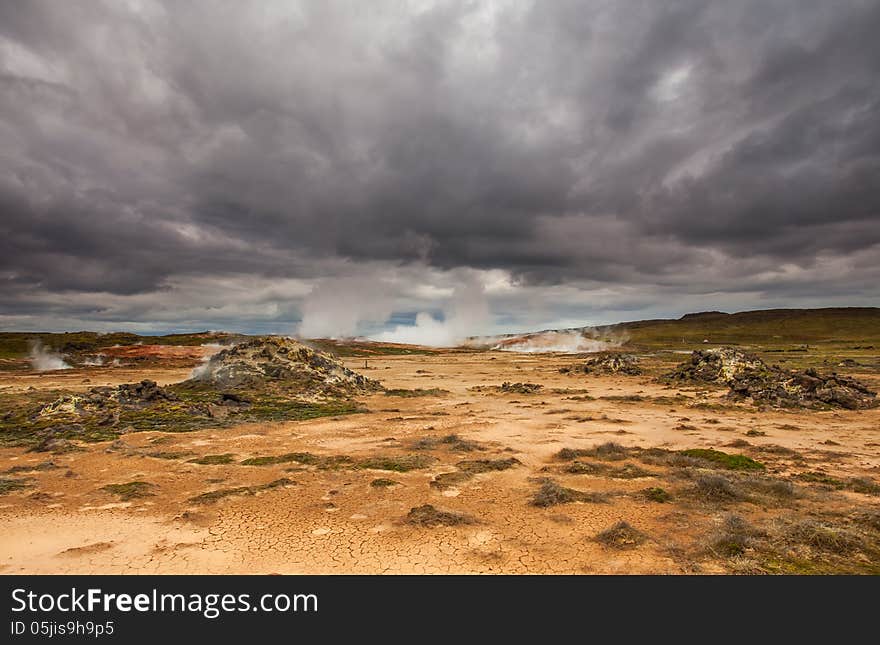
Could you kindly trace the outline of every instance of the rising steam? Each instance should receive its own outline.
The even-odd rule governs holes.
[[[620,346],[620,342],[604,340],[586,337],[581,331],[549,331],[508,338],[499,341],[491,348],[497,350],[524,353],[591,353],[609,350]]]
[[[64,361],[61,355],[54,353],[48,348],[44,348],[39,340],[31,343],[30,348],[29,359],[34,370],[41,372],[58,370],[71,369],[71,366]]]
[[[440,347],[457,345],[464,341],[468,336],[481,331],[491,322],[491,316],[483,285],[476,279],[472,277],[456,286],[450,304],[444,312],[444,318],[440,321],[427,312],[418,312],[414,325],[401,325],[372,337],[376,341],[413,344]]]
[[[391,315],[393,302],[388,295],[390,288],[380,280],[366,276],[327,279],[320,282],[306,298],[303,304],[302,321],[299,328],[299,335],[304,338],[349,338],[356,335],[359,324],[366,322],[383,322]]]

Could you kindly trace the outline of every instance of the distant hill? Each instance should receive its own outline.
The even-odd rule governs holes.
[[[868,307],[797,309],[780,309],[748,311],[731,314],[715,311],[686,314],[678,319],[660,319],[620,323],[594,328],[602,335],[619,336],[631,344],[668,345],[701,343],[705,339],[713,344],[736,343],[788,344],[795,343],[846,342],[880,345],[880,308]]]

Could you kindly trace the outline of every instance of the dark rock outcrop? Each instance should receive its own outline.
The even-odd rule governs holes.
[[[579,369],[575,367],[575,370],[588,374],[596,373],[605,374],[615,374],[638,375],[642,374],[642,371],[635,356],[623,353],[606,353],[588,359]]]
[[[856,379],[836,374],[821,374],[812,368],[804,371],[789,371],[774,365],[768,365],[758,356],[730,347],[694,351],[689,360],[676,367],[665,379],[672,382],[727,385],[730,390],[728,396],[735,400],[750,399],[759,404],[780,407],[786,407],[863,409],[877,406],[876,393]]]

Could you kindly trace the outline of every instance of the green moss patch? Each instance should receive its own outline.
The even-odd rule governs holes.
[[[764,464],[754,460],[747,456],[743,455],[730,454],[712,449],[695,448],[679,451],[681,455],[705,461],[722,468],[733,470],[741,470],[745,471],[756,470],[765,470]]]
[[[30,485],[27,479],[0,477],[0,495],[4,495],[26,488]]]
[[[110,484],[102,487],[101,490],[116,496],[123,501],[129,501],[135,499],[147,497],[155,495],[156,485],[142,481],[132,481],[124,483]]]
[[[425,468],[433,464],[436,460],[430,456],[419,454],[410,454],[412,455],[389,456],[377,456],[364,458],[357,461],[356,467],[360,469],[371,469],[404,472]]]
[[[650,487],[643,490],[642,493],[646,499],[653,502],[660,503],[666,503],[672,500],[672,495],[662,487]]]
[[[190,503],[203,505],[212,504],[222,499],[233,496],[250,496],[271,489],[296,485],[296,482],[287,478],[281,478],[265,484],[253,486],[249,486],[216,490],[204,493],[189,499]]]
[[[192,463],[202,465],[225,465],[233,463],[235,459],[235,455],[231,453],[223,453],[225,454],[207,455],[194,459],[189,460],[188,463]]]

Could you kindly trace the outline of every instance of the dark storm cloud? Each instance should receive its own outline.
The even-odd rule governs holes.
[[[857,300],[877,302],[874,269],[880,254],[880,1],[727,1],[484,3],[186,2],[46,2],[0,4],[0,273],[5,313],[81,311],[50,296],[71,293],[142,298],[119,316],[150,318],[150,296],[208,276],[292,280],[413,263],[430,269],[503,269],[520,285],[581,285],[585,288],[642,289],[631,301],[645,303],[656,288],[668,298],[746,290],[770,298],[802,298],[806,275],[818,294],[831,287]],[[96,297],[92,312],[110,306]]]

